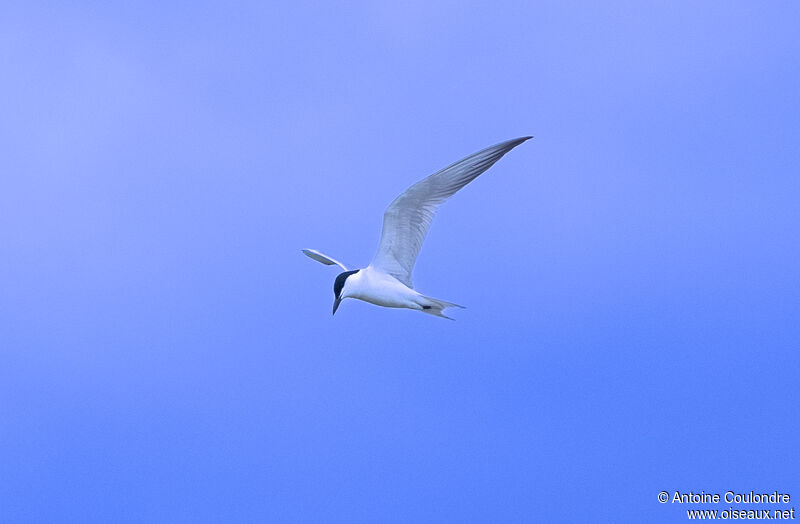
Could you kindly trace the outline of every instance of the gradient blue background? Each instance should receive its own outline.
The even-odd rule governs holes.
[[[636,2],[466,3],[416,1],[338,4],[82,2],[47,7],[5,2],[0,12],[0,144],[0,518],[3,522],[524,521],[685,522],[685,506],[657,503],[658,491],[788,491],[799,507],[800,377],[800,146],[800,10],[795,2]],[[419,291],[466,305],[455,322],[348,301],[331,317],[335,271],[303,257],[300,248],[314,247],[357,267],[368,264],[378,240],[383,209],[397,194],[422,177],[485,146],[528,133],[534,136],[441,208],[419,259],[414,277]]]

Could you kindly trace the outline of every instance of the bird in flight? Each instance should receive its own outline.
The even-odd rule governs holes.
[[[314,249],[302,249],[307,256],[326,265],[338,265],[344,270],[335,279],[333,313],[334,315],[343,299],[354,298],[381,306],[395,308],[406,308],[449,319],[441,312],[446,308],[463,306],[423,295],[413,289],[411,274],[417,257],[432,220],[439,206],[459,190],[487,170],[503,156],[515,147],[533,137],[527,136],[506,141],[479,151],[427,177],[413,185],[393,201],[384,213],[382,234],[377,252],[367,268],[350,270],[342,263]]]

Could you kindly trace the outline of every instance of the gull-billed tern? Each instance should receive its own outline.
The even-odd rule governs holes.
[[[344,271],[335,278],[333,315],[343,299],[354,298],[385,307],[413,309],[448,319],[442,312],[445,308],[462,306],[423,295],[413,289],[411,273],[422,244],[435,213],[442,203],[489,168],[510,150],[533,137],[527,136],[506,141],[479,151],[441,170],[414,184],[392,202],[384,213],[382,234],[376,255],[366,268],[350,270],[342,263],[313,249],[301,250],[309,257],[326,265],[339,265]]]

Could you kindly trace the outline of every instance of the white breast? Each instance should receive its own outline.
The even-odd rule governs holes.
[[[347,279],[346,294],[350,297],[355,298],[378,305],[386,307],[419,309],[418,299],[421,295],[388,274],[368,267]]]

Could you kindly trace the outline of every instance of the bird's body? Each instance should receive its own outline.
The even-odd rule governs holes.
[[[421,311],[442,317],[441,310],[447,307],[463,307],[455,304],[428,297],[407,286],[391,275],[378,269],[369,266],[346,277],[343,288],[340,294],[349,298],[354,298],[380,306],[392,308],[407,308]]]
[[[385,212],[382,235],[377,253],[368,267],[358,270],[348,270],[345,265],[315,250],[302,250],[306,255],[326,265],[338,265],[345,271],[337,276],[334,285],[335,302],[333,308],[334,315],[343,298],[354,298],[381,306],[393,308],[407,308],[446,318],[442,312],[445,308],[462,306],[423,295],[413,289],[411,274],[417,256],[434,215],[439,206],[456,192],[489,168],[506,153],[531,137],[523,137],[504,142],[480,151],[416,183],[394,200]]]
[[[347,278],[345,285],[345,291],[349,297],[359,299],[380,306],[396,308],[422,309],[423,296],[387,273],[380,271],[368,266]]]

